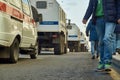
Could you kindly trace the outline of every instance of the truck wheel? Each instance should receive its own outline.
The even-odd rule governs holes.
[[[68,53],[67,52],[67,47],[65,45],[64,50],[64,54]]]
[[[55,46],[57,47],[54,48],[54,54],[56,55],[60,55],[61,53],[61,48],[59,44]]]
[[[36,59],[38,55],[38,42],[36,42],[36,44],[34,48],[34,49],[30,55],[31,60],[32,59]]]
[[[30,55],[31,59],[36,59],[38,57],[34,54],[32,54]]]
[[[13,43],[10,47],[9,49],[10,51],[10,62],[12,63],[16,63],[18,61],[19,55],[19,43],[18,39],[15,39]]]
[[[38,42],[38,55],[41,54],[41,45],[39,41]]]

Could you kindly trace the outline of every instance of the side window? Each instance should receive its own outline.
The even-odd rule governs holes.
[[[23,12],[28,15],[30,15],[30,9],[28,0],[22,0]]]
[[[38,15],[38,13],[35,7],[31,6],[32,12],[33,14],[33,18],[36,19],[37,19]]]
[[[45,1],[37,1],[36,4],[37,9],[38,8],[45,9],[47,8],[47,2]]]
[[[2,1],[6,1],[8,0],[4,0]]]
[[[16,7],[21,9],[21,0],[10,0],[10,4],[15,5],[13,6],[17,6]],[[5,1],[6,1],[7,0],[5,0]]]

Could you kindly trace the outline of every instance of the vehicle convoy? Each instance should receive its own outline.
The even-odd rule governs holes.
[[[70,23],[71,27],[69,28],[68,29],[68,47],[70,51],[71,52],[75,51],[76,52],[80,51],[80,30],[76,24],[74,23]]]
[[[54,54],[59,54],[66,53],[67,51],[67,35],[66,20],[66,15],[62,8],[61,7],[56,0],[31,0],[31,4],[35,7],[36,7],[37,10],[39,15],[41,14],[42,16],[42,20],[43,20],[40,24],[39,22],[38,32],[39,47],[40,51],[42,48],[54,48]]]
[[[37,39],[37,31],[36,22],[40,21],[39,20],[39,18],[37,14],[38,13],[32,13],[33,8],[31,8],[31,6],[29,2],[29,0],[0,0],[0,58],[8,58],[11,63],[15,63],[17,62],[19,57],[19,53],[25,53],[23,54],[29,53],[31,58],[31,59],[35,59],[38,51]],[[36,16],[33,20],[33,15],[35,14]]]

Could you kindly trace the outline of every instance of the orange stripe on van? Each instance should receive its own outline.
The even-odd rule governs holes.
[[[13,8],[12,13],[12,15],[20,19],[23,19],[23,14],[19,11]]]
[[[21,20],[22,18],[23,20],[23,15],[20,11],[16,9],[6,5],[5,3],[1,2],[0,3],[0,11],[6,12],[8,14],[17,18]]]
[[[0,3],[0,10],[4,12],[6,12],[6,4],[1,2]]]
[[[35,21],[33,19],[22,12],[21,12],[18,10],[10,6],[6,5],[6,3],[0,2],[0,11],[1,11],[5,12],[11,16],[12,16],[20,20],[22,20],[27,23],[30,23],[35,24]]]

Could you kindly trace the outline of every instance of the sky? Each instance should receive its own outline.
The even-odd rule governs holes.
[[[83,24],[82,21],[83,18],[85,13],[88,6],[88,4],[89,0],[57,0],[58,2],[61,6],[65,12],[67,17],[67,19],[71,19],[71,23],[75,23],[80,29],[81,32],[85,33],[85,29],[86,27],[84,26],[87,26]]]

